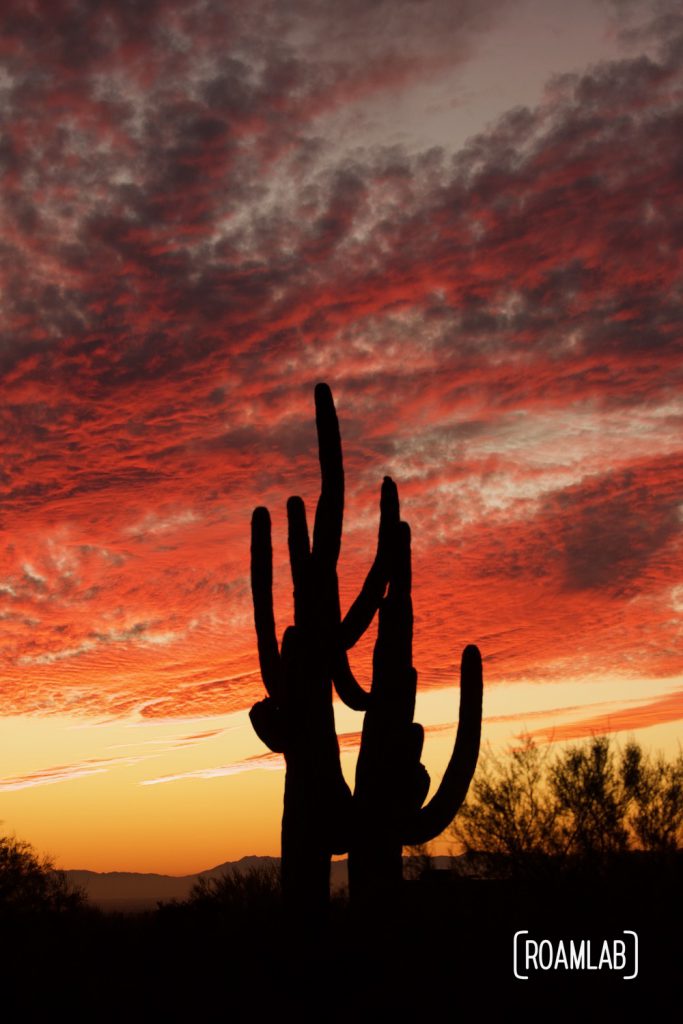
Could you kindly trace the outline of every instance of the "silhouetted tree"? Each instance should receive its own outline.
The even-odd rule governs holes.
[[[628,743],[625,749],[621,761],[622,784],[629,799],[628,825],[638,844],[644,850],[661,853],[680,849],[683,844],[683,753],[670,762],[661,755],[646,755],[637,743]]]
[[[507,757],[494,755],[489,749],[483,753],[467,799],[450,832],[474,862],[488,875],[531,876],[568,869],[599,873],[628,851],[638,850],[661,853],[680,849],[683,842],[683,754],[671,761],[645,753],[637,742],[628,743],[622,751],[615,750],[608,737],[596,737],[554,752],[551,746],[540,750],[528,736],[519,747],[508,752]]]
[[[40,858],[29,843],[4,835],[0,840],[0,912],[62,912],[76,909],[85,903],[85,897],[81,890],[76,889],[69,885],[63,872],[57,871],[48,857]]]
[[[554,814],[554,841],[561,854],[587,862],[594,860],[598,862],[628,849],[629,839],[626,823],[629,796],[623,785],[616,758],[608,737],[595,737],[587,743],[560,751],[549,767],[549,783]]]
[[[486,874],[508,873],[518,875],[538,872],[548,855],[555,852],[555,829],[556,809],[546,782],[548,748],[540,750],[528,736],[520,747],[510,750],[507,757],[496,755],[489,747],[482,751],[468,797],[451,829],[451,834],[468,855],[474,855]]]

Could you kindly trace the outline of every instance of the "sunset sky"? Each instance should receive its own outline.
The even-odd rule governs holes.
[[[373,559],[381,478],[392,475],[412,530],[418,718],[427,728],[425,762],[438,782],[452,745],[457,708],[457,666],[465,643],[478,643],[485,663],[484,741],[503,747],[527,730],[543,742],[609,732],[676,754],[683,715],[683,312],[683,17],[678,3],[660,0],[278,0],[4,0],[0,17],[0,375],[0,833],[16,833],[64,867],[187,873],[244,855],[278,853],[284,764],[251,731],[247,709],[262,695],[249,587],[249,523],[255,505],[272,510],[276,622],[280,633],[293,620],[284,503],[295,492],[313,509],[319,486],[312,387],[323,379],[333,388],[343,438],[347,493],[340,573],[342,605],[347,608]],[[341,706],[336,717],[347,778],[351,783],[362,717]],[[359,677],[369,685],[372,635],[351,656]]]

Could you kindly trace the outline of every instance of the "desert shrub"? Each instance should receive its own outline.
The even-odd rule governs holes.
[[[522,877],[571,870],[601,871],[633,850],[660,854],[676,852],[683,844],[683,754],[672,760],[646,753],[633,741],[620,751],[607,737],[597,737],[554,751],[552,747],[541,749],[527,736],[519,747],[500,755],[484,750],[467,798],[451,828],[451,835],[466,855],[459,870],[489,875]]]
[[[219,912],[227,915],[253,918],[267,916],[276,913],[280,905],[280,872],[278,864],[277,865],[253,866],[243,871],[233,870],[218,876],[201,876],[192,888],[187,903],[189,907],[200,911]]]
[[[520,747],[511,749],[506,756],[494,754],[490,749],[483,750],[467,799],[451,827],[451,834],[468,856],[467,864],[474,862],[476,872],[480,867],[486,875],[511,874],[537,873],[550,856],[556,853],[556,808],[545,780],[548,764],[548,750],[540,750],[528,736]]]
[[[629,800],[627,821],[632,834],[641,849],[653,852],[670,852],[681,848],[683,844],[683,753],[672,761],[665,760],[661,754],[653,756],[644,755],[640,747],[634,743],[629,743],[625,749],[621,764],[622,783]]]
[[[614,752],[607,737],[596,737],[586,743],[561,750],[548,767],[548,782],[554,821],[553,842],[558,853],[581,860],[600,860],[629,849],[627,818],[629,795],[623,784],[623,775],[619,768],[619,758]]]
[[[48,857],[40,858],[29,843],[7,836],[0,836],[0,910],[6,912],[10,911],[33,912],[53,911],[63,912],[77,909],[85,904],[85,895],[69,885],[63,872],[56,870]]]
[[[413,881],[418,881],[432,874],[434,870],[434,858],[428,843],[422,843],[413,845],[406,848],[406,855],[404,861],[404,878]]]

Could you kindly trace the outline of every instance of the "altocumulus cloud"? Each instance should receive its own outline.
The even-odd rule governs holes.
[[[440,684],[454,669],[459,645],[497,630],[488,668],[491,681],[623,666],[663,676],[680,670],[680,634],[671,629],[671,594],[680,560],[681,306],[682,19],[674,6],[655,4],[653,17],[629,36],[631,55],[552,80],[536,108],[514,108],[458,150],[354,142],[353,126],[364,104],[387,112],[393,97],[468,61],[481,35],[513,4],[349,2],[338,13],[325,3],[36,2],[8,1],[3,8],[0,87],[7,119],[0,147],[6,227],[0,249],[4,309],[0,354],[3,375],[0,576],[2,709],[145,715],[223,712],[243,707],[260,691],[250,617],[247,557],[249,511],[267,502],[281,531],[285,496],[296,489],[312,500],[317,488],[309,389],[320,377],[333,382],[342,420],[349,485],[349,530],[341,579],[347,600],[373,546],[379,480],[395,474],[415,537],[418,665],[422,684]],[[286,610],[290,583],[276,533],[276,602]]]

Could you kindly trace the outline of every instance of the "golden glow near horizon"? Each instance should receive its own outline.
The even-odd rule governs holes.
[[[59,867],[188,874],[251,854],[278,855],[284,772],[283,758],[266,750],[252,731],[246,711],[229,715],[187,719],[91,722],[73,716],[0,718],[0,830],[28,840],[41,852],[52,855]],[[519,683],[486,687],[482,742],[501,751],[529,731],[542,743],[554,734],[579,737],[590,733],[590,721],[600,722],[681,691],[682,679],[649,681],[647,702],[643,697],[643,681],[623,677],[547,684]],[[459,693],[455,686],[418,693],[416,718],[427,730],[423,759],[435,785],[441,777],[453,745]],[[617,743],[634,736],[647,747],[675,756],[680,748],[680,731],[676,721],[615,731]],[[345,774],[352,786],[362,716],[336,702],[335,712]],[[436,844],[440,852],[448,848],[447,838]]]

